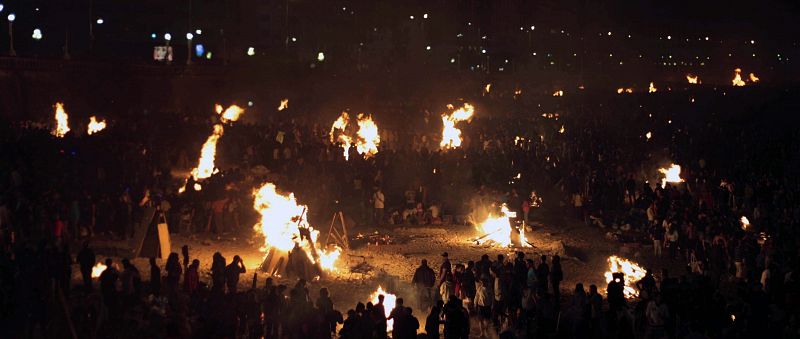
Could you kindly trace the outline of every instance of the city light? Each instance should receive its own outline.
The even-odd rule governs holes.
[[[7,19],[8,21],[13,23],[15,20],[16,19],[16,15],[14,13],[10,13],[7,17]]]
[[[198,57],[202,57],[205,53],[205,49],[203,44],[196,44],[195,47],[195,55]]]
[[[196,35],[202,35],[202,30],[200,29],[196,29],[195,32]]]
[[[152,38],[150,39],[155,39],[157,38],[157,34],[155,33],[151,33],[150,37]]]
[[[250,56],[254,56],[255,54],[255,48],[253,47],[249,47],[247,50],[247,55]]]
[[[164,34],[164,39],[167,41],[171,41],[172,37],[173,36],[169,33],[165,33],[167,34]]]
[[[319,52],[317,55],[317,59],[320,63],[321,62],[325,60],[325,56],[323,52]]]
[[[188,40],[192,40],[194,36],[192,33],[186,33],[186,39]]]
[[[40,40],[43,38],[42,31],[38,28],[37,28],[33,30],[32,37],[35,40]]]
[[[428,15],[426,12],[423,16],[423,19],[428,19]]]
[[[426,46],[426,50],[430,51],[431,50],[431,46]]]
[[[104,24],[104,19],[102,18],[98,18],[96,21],[97,24],[100,25]]]
[[[409,16],[410,20],[414,20],[416,18],[412,15]]]
[[[0,4],[0,12],[2,12],[4,8],[4,5],[2,4]]]

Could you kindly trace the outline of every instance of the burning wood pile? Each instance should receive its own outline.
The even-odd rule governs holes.
[[[195,168],[191,170],[190,175],[193,180],[198,181],[209,178],[214,174],[218,172],[215,162],[217,146],[217,143],[224,133],[224,123],[237,121],[245,110],[236,105],[232,105],[223,110],[221,105],[217,104],[215,107],[216,112],[220,117],[220,123],[214,124],[212,133],[203,145],[201,149],[200,156],[198,160],[198,164]],[[179,189],[179,193],[183,193],[188,183],[188,177],[186,183]],[[201,190],[202,186],[196,183],[192,187],[197,191]]]
[[[665,188],[667,183],[680,183],[685,181],[680,177],[681,171],[681,165],[671,164],[669,168],[660,168],[657,170],[665,176],[661,180],[661,184],[662,188]]]
[[[335,263],[342,252],[340,248],[334,247],[329,250],[318,248],[317,240],[319,232],[309,225],[306,216],[308,211],[307,206],[298,204],[293,193],[286,195],[278,193],[275,185],[267,182],[255,192],[254,209],[261,215],[260,222],[254,226],[255,231],[264,236],[264,245],[261,250],[267,252],[261,267],[262,270],[273,276],[282,276],[288,274],[309,280],[321,276],[327,272],[336,271]]]
[[[62,138],[70,131],[68,124],[68,120],[69,116],[64,109],[64,104],[58,101],[55,105],[55,112],[56,128],[52,132],[53,135],[57,137]]]
[[[490,212],[484,221],[479,223],[473,223],[478,231],[482,235],[473,240],[477,245],[490,244],[496,244],[504,247],[508,247],[517,245],[521,247],[532,247],[525,234],[525,225],[521,225],[519,228],[512,226],[511,219],[516,217],[516,213],[509,210],[507,204],[501,204],[500,213]]]
[[[644,278],[646,274],[646,270],[634,262],[626,259],[615,256],[608,257],[609,269],[604,275],[608,284],[615,279],[614,274],[620,272],[623,276],[622,283],[624,284],[623,291],[625,298],[628,299],[639,297],[639,291],[636,287],[636,282]]]
[[[102,263],[98,262],[92,269],[91,276],[93,278],[99,278],[102,273],[107,269],[107,266]]]

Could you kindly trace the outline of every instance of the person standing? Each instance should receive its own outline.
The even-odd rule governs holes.
[[[661,258],[662,254],[663,243],[664,237],[664,232],[657,224],[651,227],[651,239],[653,240],[654,254],[657,258]]]
[[[240,274],[246,273],[246,269],[240,256],[235,255],[231,263],[227,266],[225,270],[226,282],[229,294],[235,294],[237,291]]]
[[[375,191],[372,196],[373,206],[374,212],[373,210],[373,215],[374,221],[376,225],[382,225],[384,220],[385,200],[385,196],[380,187],[376,187]]]
[[[557,307],[559,306],[560,294],[560,284],[563,279],[563,273],[560,261],[560,256],[554,255],[552,259],[552,264],[550,276],[550,280],[553,291],[554,297],[554,301]]]
[[[84,240],[83,246],[80,252],[78,253],[77,260],[79,264],[83,282],[84,288],[88,291],[92,289],[92,276],[91,278],[92,269],[96,263],[96,259],[95,255],[93,251],[89,246],[89,242]]]
[[[550,270],[546,260],[546,255],[541,255],[541,262],[537,268],[536,273],[538,285],[537,288],[537,292],[540,296],[548,293],[548,285]]]
[[[185,292],[190,295],[193,295],[195,291],[199,288],[199,271],[198,273],[200,263],[198,259],[194,259],[191,264],[187,268],[184,274],[184,282],[183,287]]]
[[[484,281],[478,278],[476,286],[475,303],[477,309],[479,321],[480,337],[483,338],[488,336],[488,328],[491,317],[491,302],[492,298],[488,289],[485,285]]]
[[[155,294],[153,295],[159,296],[161,287],[161,270],[159,266],[158,266],[154,257],[149,258],[150,270],[150,293]]]
[[[423,259],[420,266],[416,270],[411,282],[415,286],[417,293],[419,305],[425,305],[432,302],[432,289],[436,282],[435,273],[428,265],[427,260]]]

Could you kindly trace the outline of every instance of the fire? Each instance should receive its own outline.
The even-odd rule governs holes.
[[[652,134],[653,133],[648,131],[645,135],[646,139],[649,139],[647,140],[651,139],[652,135]]]
[[[564,95],[564,91],[562,90],[556,90],[552,95],[552,96],[557,97],[562,97]]]
[[[278,108],[276,109],[279,111],[281,111],[287,108],[288,108],[288,106],[289,100],[285,98],[280,101],[280,104]]]
[[[620,94],[626,93],[627,94],[633,93],[633,88],[625,88],[621,87],[617,89],[617,93]]]
[[[226,123],[236,121],[238,120],[242,113],[244,113],[244,109],[236,105],[232,105],[223,111],[223,107],[217,103],[215,106],[217,113],[221,115],[221,120]]]
[[[489,84],[486,84],[484,88],[484,92],[487,94],[490,93],[491,87],[491,83],[487,83]]]
[[[562,134],[565,133],[565,128],[563,124],[560,129],[557,131]]]
[[[207,178],[216,173],[215,160],[217,142],[224,132],[224,127],[220,124],[215,124],[213,132],[202,146],[200,157],[198,161],[198,165],[190,173],[195,180]]]
[[[526,228],[526,226],[524,222],[523,224],[520,228],[520,242],[522,247],[532,247],[532,245],[528,242],[525,234]]]
[[[742,216],[740,219],[741,227],[743,230],[747,230],[749,228],[750,224],[750,223],[747,217],[746,216]]]
[[[352,142],[352,138],[345,133],[347,127],[349,122],[349,116],[346,112],[342,112],[340,116],[333,124],[329,133],[330,137],[330,142],[335,143],[338,141],[343,149],[343,154],[346,160],[349,160],[349,150],[351,146]]]
[[[377,126],[373,120],[371,115],[359,114],[357,123],[359,128],[357,132],[356,143],[356,149],[359,154],[363,154],[367,158],[378,153],[378,146],[380,143],[380,137]]]
[[[53,135],[60,138],[64,137],[66,133],[70,131],[68,124],[68,114],[64,111],[63,103],[57,101],[56,106],[55,119],[57,123],[56,129],[52,131]]]
[[[745,86],[745,82],[742,80],[741,75],[741,70],[740,68],[736,68],[735,71],[735,75],[732,81],[733,86],[739,87],[744,86]]]
[[[335,271],[335,263],[341,253],[341,249],[337,247],[329,251],[318,250],[315,246],[319,232],[309,225],[306,217],[307,213],[307,206],[298,204],[294,194],[284,195],[278,193],[274,184],[270,183],[265,183],[254,193],[255,197],[253,207],[261,216],[260,220],[253,229],[264,236],[264,245],[261,250],[265,251],[272,247],[284,252],[292,250],[296,244],[304,251],[312,264],[319,264],[324,270]]]
[[[99,278],[103,271],[107,270],[107,266],[102,263],[98,262],[92,269],[91,277],[94,278]]]
[[[666,188],[666,182],[675,183],[685,182],[680,176],[681,170],[681,166],[675,164],[671,164],[671,165],[668,169],[664,168],[659,168],[658,171],[666,176],[661,179],[662,184],[662,188]]]
[[[749,75],[750,81],[754,83],[759,82],[760,79],[753,73],[750,73]]]
[[[631,298],[638,297],[639,292],[635,287],[637,282],[644,278],[646,274],[646,270],[644,269],[636,263],[626,259],[615,256],[611,256],[608,258],[609,266],[609,271],[605,272],[606,283],[610,283],[613,279],[613,273],[620,272],[624,274],[624,294],[625,298]]]
[[[688,74],[687,73],[686,78],[689,84],[698,84],[700,83],[699,78],[697,75]]]
[[[650,82],[648,90],[649,93],[653,93],[657,92],[657,88],[655,87],[653,82]]]
[[[396,306],[396,302],[397,296],[393,294],[388,293],[379,286],[377,290],[370,295],[369,299],[373,304],[377,304],[379,302],[378,295],[384,295],[384,307],[385,317],[388,318],[391,312]],[[393,330],[393,325],[394,319],[392,319],[387,321],[387,334]]]
[[[459,108],[448,115],[443,114],[442,119],[443,123],[442,140],[439,146],[443,149],[456,148],[460,147],[462,142],[460,129],[455,127],[455,123],[462,121],[470,121],[474,113],[474,107],[468,103],[464,103],[463,107]]]
[[[511,235],[512,229],[510,221],[510,218],[515,217],[515,213],[509,210],[506,204],[501,205],[501,216],[495,216],[491,214],[486,220],[477,226],[479,231],[484,235],[481,237],[487,241],[493,241],[498,244],[504,246],[511,246]]]
[[[91,116],[90,119],[90,123],[88,124],[87,133],[89,135],[91,135],[100,131],[101,131],[106,128],[106,124],[105,120],[99,121],[98,122],[95,116]]]

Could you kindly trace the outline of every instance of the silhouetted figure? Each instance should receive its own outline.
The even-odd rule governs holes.
[[[157,296],[160,295],[161,285],[161,271],[160,267],[156,264],[156,258],[152,257],[149,258],[150,270],[150,283],[149,281],[150,289],[150,293]]]
[[[246,269],[241,258],[237,254],[233,259],[231,263],[227,266],[225,270],[225,274],[226,282],[229,294],[234,294],[237,292],[239,279],[241,274],[246,273]]]
[[[96,258],[93,250],[89,246],[89,242],[84,240],[83,245],[81,250],[76,258],[79,264],[84,288],[88,291],[92,289],[92,276],[91,278],[92,269],[96,263]]]
[[[560,284],[563,279],[563,273],[560,261],[560,256],[554,255],[552,259],[552,264],[550,276],[550,280],[553,291],[555,305],[559,308],[560,300]]]

